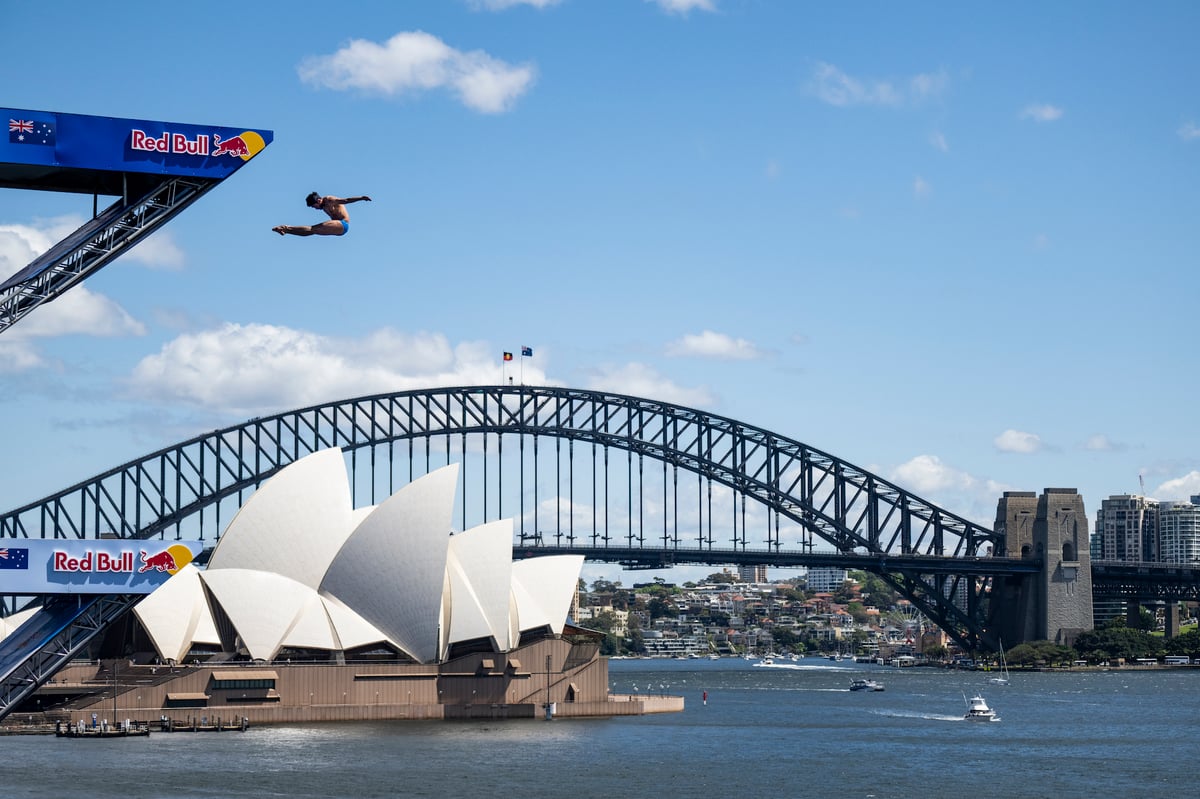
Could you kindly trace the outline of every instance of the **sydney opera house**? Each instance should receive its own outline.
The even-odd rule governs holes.
[[[166,718],[247,718],[251,724],[360,719],[520,718],[541,715],[549,705],[558,717],[637,714],[682,709],[682,699],[609,695],[607,661],[599,655],[600,636],[569,623],[583,558],[565,555],[513,561],[511,519],[451,533],[458,468],[450,465],[413,481],[376,506],[354,509],[342,451],[331,449],[311,454],[280,471],[249,497],[222,535],[204,569],[189,563],[143,601],[105,637],[99,660],[68,666],[38,692],[38,706],[64,720],[89,720],[93,713],[148,722]]]

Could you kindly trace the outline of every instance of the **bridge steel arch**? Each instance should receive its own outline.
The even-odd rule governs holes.
[[[519,557],[550,551],[579,553],[592,560],[627,563],[746,562],[761,555],[759,562],[822,565],[832,561],[875,572],[968,650],[995,649],[993,608],[988,602],[994,577],[1028,575],[1037,565],[1004,557],[1003,535],[945,510],[868,471],[798,441],[743,422],[670,403],[610,393],[566,388],[507,385],[422,389],[348,399],[262,417],[207,433],[136,459],[41,500],[0,515],[0,537],[85,538],[108,536],[128,538],[219,537],[221,504],[241,497],[289,463],[320,449],[339,446],[350,454],[352,483],[360,451],[367,451],[373,502],[378,448],[399,442],[425,440],[427,462],[432,438],[445,437],[447,459],[453,436],[461,436],[464,458],[467,436],[481,435],[486,455],[488,435],[511,436],[532,437],[535,454],[540,436],[603,448],[606,466],[609,448],[626,451],[628,459],[646,457],[663,463],[665,487],[670,467],[731,488],[737,497],[759,503],[776,518],[763,550],[750,546],[744,524],[739,537],[735,521],[732,550],[715,549],[711,533],[690,543],[666,528],[651,540],[630,528],[623,545],[616,545],[609,530],[592,529],[589,545],[581,543],[573,528],[551,546],[540,532],[526,534],[523,524],[513,552]],[[804,533],[798,537],[779,526],[782,517]],[[389,453],[385,462],[390,481],[394,463]]]

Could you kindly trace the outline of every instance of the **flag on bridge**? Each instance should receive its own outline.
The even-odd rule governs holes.
[[[28,548],[4,548],[0,550],[0,569],[17,570],[28,570]]]
[[[507,352],[503,352],[503,361],[508,362],[513,360],[513,353],[505,351]]]
[[[526,346],[522,346],[521,351],[521,355],[524,357],[532,357],[533,353],[532,348]]]

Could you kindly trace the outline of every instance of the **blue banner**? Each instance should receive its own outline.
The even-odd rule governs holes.
[[[7,120],[8,138],[0,137],[0,164],[37,165],[78,169],[219,178],[227,177],[264,149],[273,139],[273,131],[57,113],[20,109],[0,108],[0,120]]]
[[[34,595],[67,593],[82,594],[109,593],[148,594],[193,560],[203,549],[203,542],[123,539],[64,540],[26,539],[5,539],[0,545],[0,594]]]

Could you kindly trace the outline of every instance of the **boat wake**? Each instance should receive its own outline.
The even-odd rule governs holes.
[[[951,715],[928,713],[895,711],[881,710],[873,710],[873,714],[894,718],[905,718],[935,721],[959,722],[964,721],[963,715]]]
[[[768,663],[758,662],[753,664],[753,668],[801,671],[834,671],[841,672],[854,671],[855,669],[847,667],[832,665],[826,665],[806,664],[793,662],[781,663]]]

